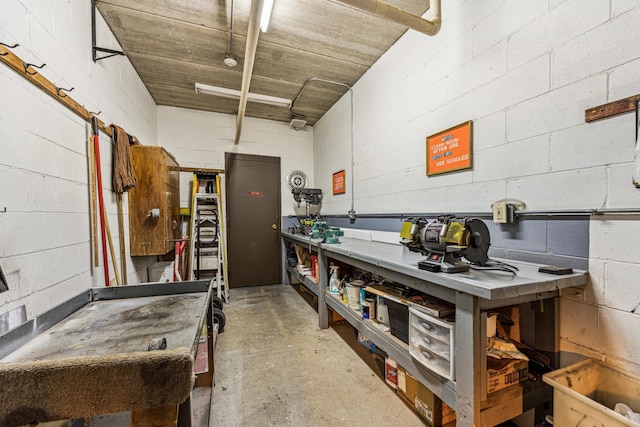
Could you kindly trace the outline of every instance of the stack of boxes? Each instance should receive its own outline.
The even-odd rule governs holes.
[[[420,383],[417,379],[409,374],[406,369],[399,365],[392,358],[387,358],[385,365],[385,377],[387,384],[396,390],[398,395],[405,403],[414,408],[419,415],[432,427],[451,427],[455,426],[456,415],[455,411],[435,395],[426,387]]]

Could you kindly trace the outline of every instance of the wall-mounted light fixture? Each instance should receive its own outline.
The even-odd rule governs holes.
[[[263,6],[260,23],[260,27],[262,31],[262,32],[266,32],[268,27],[274,3],[274,0],[265,0]]]
[[[214,86],[197,83],[195,85],[196,93],[216,96],[234,99],[240,99],[241,92],[237,90]],[[247,96],[247,101],[270,105],[290,108],[292,101],[288,99],[249,92]]]

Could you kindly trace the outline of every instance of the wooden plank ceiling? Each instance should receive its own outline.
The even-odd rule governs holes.
[[[231,0],[96,0],[96,5],[157,104],[232,114],[238,113],[238,100],[195,93],[195,82],[240,90],[251,0],[233,0],[233,50],[238,62],[236,67],[227,67],[223,61],[229,49]],[[268,31],[260,34],[250,92],[280,97],[293,100],[310,77],[335,81],[352,86],[407,29],[399,25],[362,12],[331,0],[275,0]],[[290,112],[287,108],[248,102],[246,116],[289,122],[293,112],[302,116],[312,126],[345,92],[347,88],[320,82],[311,82]],[[419,16],[427,11],[430,0],[387,0],[389,4]]]

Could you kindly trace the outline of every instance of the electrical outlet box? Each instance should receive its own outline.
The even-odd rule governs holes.
[[[493,220],[495,223],[504,224],[508,223],[507,202],[497,202],[492,205],[493,215]]]

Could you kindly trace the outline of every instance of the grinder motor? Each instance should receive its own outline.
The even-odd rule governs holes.
[[[402,244],[412,251],[421,253],[428,257],[418,263],[419,268],[428,271],[442,271],[448,273],[460,272],[469,270],[470,264],[484,266],[489,262],[488,251],[490,244],[490,236],[488,228],[482,220],[475,218],[456,219],[455,215],[442,215],[435,221],[430,223],[422,217],[411,218],[404,222],[400,236]],[[464,262],[463,257],[469,262]]]

